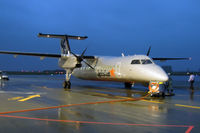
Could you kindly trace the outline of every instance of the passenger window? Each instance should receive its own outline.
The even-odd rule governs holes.
[[[148,59],[146,60],[141,60],[142,64],[152,64],[152,61]]]
[[[132,60],[131,64],[140,64],[140,60]]]

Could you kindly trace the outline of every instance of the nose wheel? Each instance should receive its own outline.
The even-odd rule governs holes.
[[[71,82],[69,81],[64,81],[63,84],[63,88],[66,89],[71,89]]]

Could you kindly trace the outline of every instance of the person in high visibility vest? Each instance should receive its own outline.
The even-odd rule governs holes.
[[[195,81],[195,77],[193,73],[192,73],[189,78],[188,82],[190,82],[190,89],[194,89],[194,86],[193,85]]]

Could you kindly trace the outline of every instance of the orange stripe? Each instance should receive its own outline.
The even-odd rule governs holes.
[[[73,106],[86,105],[97,104],[108,103],[117,102],[132,101],[137,101],[143,99],[149,95],[148,93],[146,96],[138,98],[121,99],[119,100],[103,101],[96,102],[82,103],[76,104],[62,105],[58,106],[46,107],[42,108],[28,109],[24,110],[12,111],[4,112],[0,112],[0,114],[8,114],[12,113],[27,112],[40,110],[53,109],[58,108],[69,107]]]
[[[158,127],[188,127],[185,133],[190,133],[191,131],[194,127],[195,126],[183,125],[161,125],[145,124],[139,124],[123,123],[114,123],[100,122],[96,122],[82,121],[66,120],[62,120],[50,119],[34,118],[30,117],[16,116],[4,115],[0,115],[2,117],[14,118],[23,119],[35,120],[46,121],[59,122],[74,123],[78,123],[93,124],[109,125],[120,125],[124,126],[122,125],[131,126],[143,126]]]

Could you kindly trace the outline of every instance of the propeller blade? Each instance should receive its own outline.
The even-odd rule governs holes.
[[[77,59],[78,57],[75,53],[71,52],[69,53],[73,54]]]
[[[146,55],[149,56],[151,50],[151,46],[150,46]]]
[[[87,48],[82,52],[81,56],[77,56],[75,53],[71,52],[77,59],[78,63],[79,62],[83,61],[83,58],[85,53],[87,49]]]
[[[81,63],[82,60],[85,64],[88,65],[90,68],[94,69],[94,67],[91,66],[90,64],[83,60],[83,56],[84,56],[85,51],[87,50],[87,48],[83,52],[81,56],[78,56],[72,52],[70,53],[73,54],[77,59]],[[82,56],[82,57],[81,57]]]
[[[82,59],[84,55],[87,49],[87,48],[82,52],[81,57]]]
[[[91,68],[93,69],[95,68],[90,65],[90,64],[83,60],[83,62]]]

